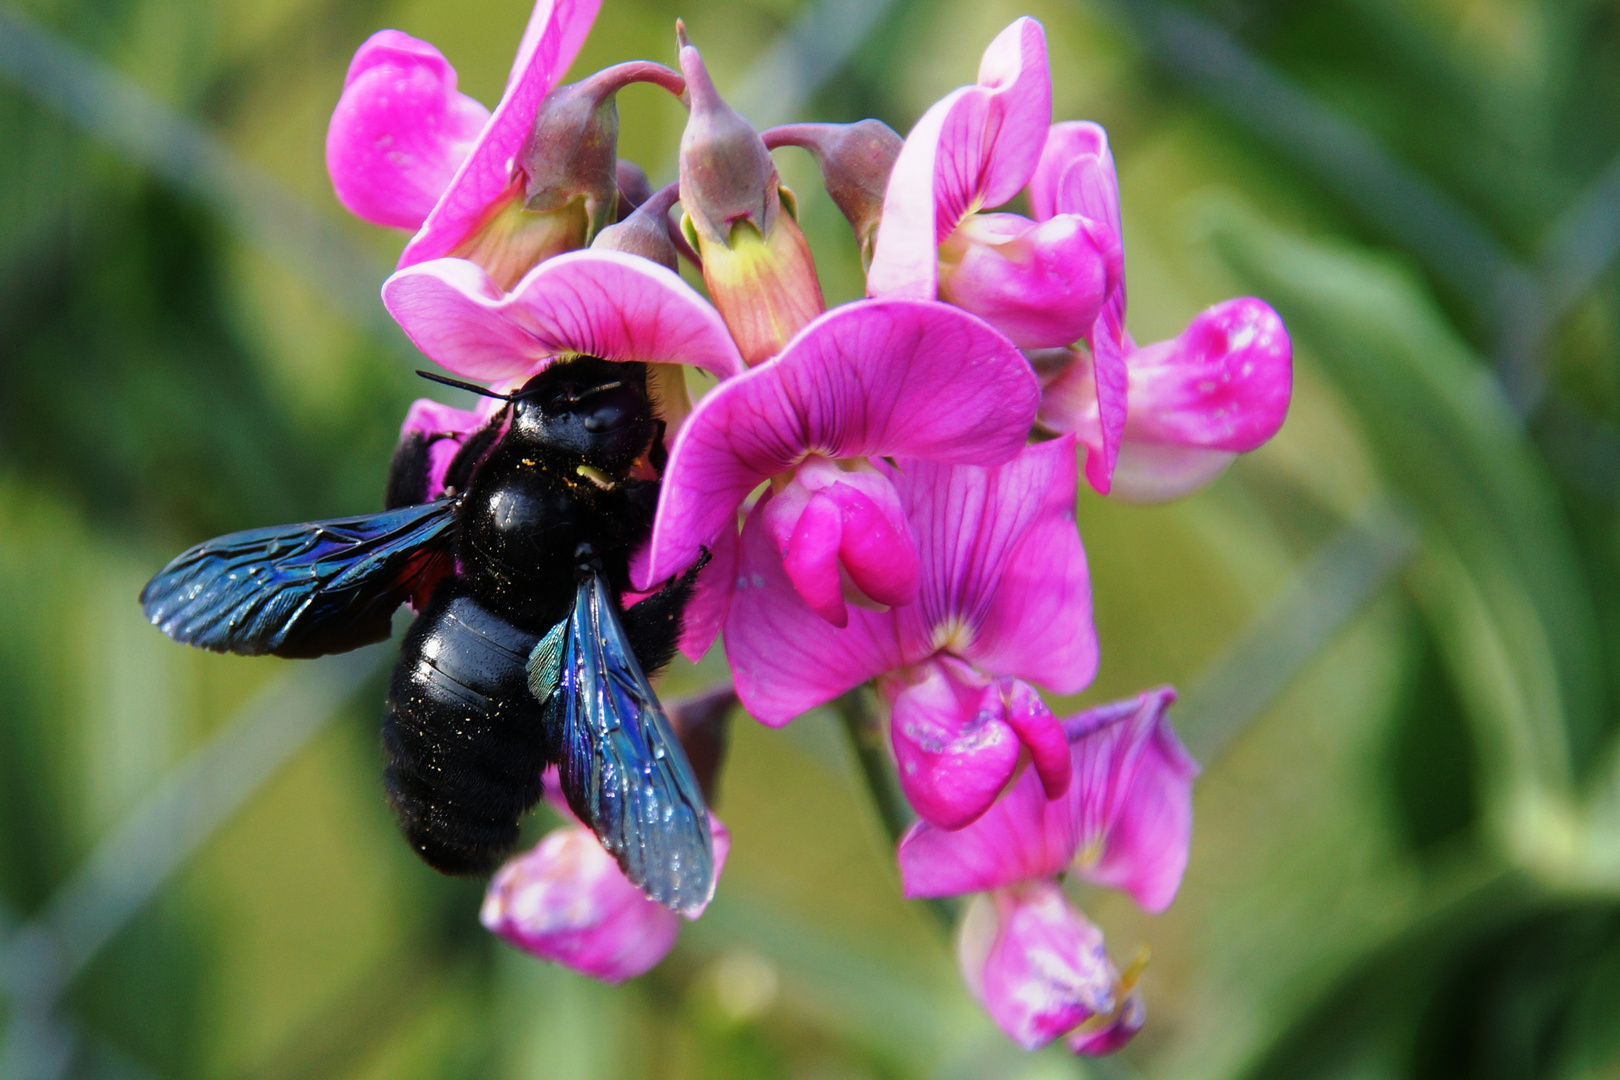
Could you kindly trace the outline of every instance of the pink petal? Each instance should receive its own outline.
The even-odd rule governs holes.
[[[991,43],[981,62],[978,85],[956,90],[929,109],[908,136],[891,172],[868,278],[868,295],[932,298],[936,290],[937,247],[970,212],[1003,205],[1023,188],[1036,166],[1045,143],[1051,110],[1051,87],[1043,30],[1036,20],[1024,16],[1008,27]]]
[[[1033,769],[1041,780],[1043,792],[1048,799],[1057,799],[1065,793],[1070,783],[1072,772],[1068,741],[1063,729],[1036,690],[1020,680],[1001,675],[994,681],[1006,710],[1006,719],[1031,755]]]
[[[763,520],[771,496],[765,496],[744,525],[732,599],[725,631],[725,645],[739,698],[750,715],[769,726],[779,726],[884,672],[926,657],[932,649],[926,639],[900,640],[892,614],[851,609],[847,628],[838,629],[810,608],[794,587],[784,570],[779,550]]]
[[[699,548],[728,526],[745,496],[763,481],[794,466],[811,453],[834,459],[904,456],[936,461],[996,463],[1010,459],[1022,446],[1039,400],[1039,387],[1024,357],[1000,334],[966,312],[933,302],[894,299],[853,302],[826,313],[801,331],[778,356],[721,384],[698,404],[675,440],[655,523],[649,573],[658,580],[695,561]]]
[[[917,535],[925,582],[918,602],[900,613],[901,620],[921,619],[925,638],[948,637],[955,652],[985,670],[1038,682],[1062,693],[1074,693],[1088,685],[1096,670],[1097,652],[1085,555],[1074,519],[1075,464],[1073,440],[1067,437],[1028,447],[1010,463],[993,469],[941,466],[902,461],[895,481]]]
[[[1135,443],[1127,440],[1121,443],[1109,495],[1125,502],[1150,504],[1176,499],[1200,490],[1220,476],[1238,456],[1233,452],[1154,443]]]
[[[1086,1056],[1101,1056],[1115,1052],[1130,1042],[1146,1023],[1146,1009],[1140,992],[1133,991],[1126,995],[1123,1001],[1117,1005],[1115,1013],[1104,1027],[1094,1030],[1083,1030],[1070,1035],[1066,1040],[1068,1046],[1074,1053]]]
[[[508,861],[489,883],[480,914],[482,925],[518,948],[604,982],[615,984],[649,971],[669,952],[679,931],[679,915],[646,897],[630,882],[588,828],[573,823],[552,831],[533,849]],[[729,849],[729,832],[712,815],[710,820],[718,878]]]
[[[1008,723],[999,689],[961,662],[950,659],[931,662],[905,676],[888,678],[879,683],[891,709],[890,733],[902,791],[920,818],[943,829],[959,829],[985,813],[1014,772],[1020,752],[1019,739]]]
[[[1134,442],[1169,444],[1242,453],[1257,448],[1275,434],[1285,418],[1291,395],[1291,343],[1279,316],[1262,300],[1244,297],[1219,304],[1198,315],[1178,338],[1138,349],[1129,361],[1129,409],[1124,438]]]
[[[679,916],[643,895],[626,877],[589,830],[581,826],[567,826],[550,832],[535,849],[507,863],[490,883],[480,915],[485,927],[522,950],[604,982],[617,983],[644,973],[664,958],[678,936]]]
[[[783,547],[783,567],[795,589],[818,615],[839,628],[848,624],[848,613],[843,597],[839,571],[838,552],[842,537],[842,517],[839,506],[822,491],[812,495],[799,515],[787,543]]]
[[[450,254],[480,223],[490,208],[506,194],[513,180],[515,157],[530,133],[541,99],[556,85],[577,54],[596,16],[601,0],[538,0],[527,26],[503,97],[451,182],[401,256],[398,266],[403,268]]]
[[[1115,1007],[1113,989],[1117,974],[1106,954],[1101,931],[1068,903],[1059,886],[1046,880],[976,899],[965,918],[957,955],[966,983],[1004,1032],[1027,1050],[1037,1049],[1095,1015],[1111,1013]]]
[[[588,250],[565,253],[533,267],[509,294],[501,292],[482,268],[468,260],[445,258],[399,270],[383,284],[384,304],[416,345],[439,364],[465,377],[487,381],[530,375],[559,353],[581,353],[612,360],[695,365],[723,377],[743,369],[742,361],[718,313],[676,274],[646,259],[613,251]]]
[[[1090,334],[1091,349],[1083,345],[1067,350],[1068,360],[1061,370],[1046,379],[1038,418],[1041,425],[1051,431],[1074,433],[1086,450],[1085,476],[1095,489],[1104,494],[1110,493],[1120,454],[1127,415],[1128,373],[1126,362],[1129,338],[1118,330],[1123,300],[1118,292],[1108,301]]]
[[[949,832],[923,822],[912,827],[900,844],[899,858],[905,895],[911,897],[951,896],[1055,876],[1072,864],[1085,879],[1130,892],[1145,910],[1162,911],[1173,899],[1186,864],[1191,829],[1191,784],[1198,771],[1164,716],[1175,691],[1164,688],[1085,712],[1064,722],[1069,733],[1073,775],[1062,798],[1048,799],[1036,771],[1027,770],[1004,797],[969,826]]]
[[[733,529],[721,531],[710,547],[711,562],[699,575],[692,598],[688,603],[683,618],[683,631],[679,647],[684,656],[696,664],[709,651],[724,626],[730,606],[737,568],[739,546],[737,532]]]
[[[491,115],[480,103],[456,90],[456,72],[435,47],[394,29],[375,33],[357,51],[348,70],[344,90],[331,119],[326,140],[327,166],[339,201],[354,214],[375,224],[413,230],[419,227],[450,182]]]
[[[1036,224],[1013,214],[974,215],[946,239],[941,249],[939,297],[981,316],[1023,348],[1063,347],[1081,339],[1091,328],[1113,283],[1107,245],[1099,245],[1087,220],[1075,215],[1061,215]]]
[[[1072,121],[1051,125],[1038,164],[1029,181],[1030,206],[1038,220],[1045,220],[1060,214],[1078,214],[1102,225],[1117,238],[1122,235],[1117,177],[1106,134],[1101,126],[1091,122]]]
[[[846,470],[826,458],[814,456],[799,466],[791,481],[762,506],[763,521],[782,554],[788,576],[810,607],[836,626],[847,625],[846,602],[895,606],[915,601],[920,583],[916,544],[893,484],[869,465]]]
[[[1078,874],[1095,883],[1128,891],[1145,911],[1160,912],[1173,902],[1188,860],[1192,819],[1191,786],[1199,770],[1164,716],[1175,692],[1165,688],[1142,695],[1128,730],[1122,725],[1118,741],[1135,740],[1138,754],[1130,783],[1121,796],[1111,822],[1101,832],[1103,843],[1094,863],[1078,867]],[[1123,774],[1126,752],[1095,743],[1095,737],[1077,744],[1076,776],[1103,757],[1109,758],[1106,767]]]

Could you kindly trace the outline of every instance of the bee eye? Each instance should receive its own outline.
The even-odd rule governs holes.
[[[626,424],[632,416],[632,411],[627,401],[610,399],[599,403],[583,416],[584,429],[592,433],[601,433],[614,430]]]

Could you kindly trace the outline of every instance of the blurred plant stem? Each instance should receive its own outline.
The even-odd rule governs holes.
[[[863,685],[839,697],[831,704],[847,735],[859,767],[859,772],[871,797],[888,840],[896,848],[915,817],[900,788],[889,753],[886,748],[883,728],[871,687]],[[953,930],[956,922],[958,904],[953,898],[921,900],[948,935]]]

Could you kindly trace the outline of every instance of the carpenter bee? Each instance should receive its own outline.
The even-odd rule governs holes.
[[[391,467],[384,513],[234,533],[193,547],[168,564],[141,592],[148,619],[176,641],[217,651],[312,658],[388,638],[392,611],[408,598],[417,610],[392,676],[383,728],[388,796],[411,845],[430,865],[452,875],[488,872],[516,845],[520,817],[539,800],[543,770],[555,763],[569,804],[645,894],[677,910],[696,910],[713,892],[713,861],[707,809],[689,764],[646,677],[672,658],[700,564],[625,610],[631,554],[649,537],[659,482],[631,475],[663,467],[663,426],[649,404],[645,365],[582,356],[556,361],[509,396],[423,372],[424,376],[506,401],[499,414],[462,444],[445,475],[446,497],[428,501],[428,444],[417,434],[402,442]]]

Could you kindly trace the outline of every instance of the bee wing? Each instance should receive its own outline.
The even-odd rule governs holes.
[[[529,661],[530,686],[548,706],[549,722],[557,740],[561,786],[574,812],[593,829],[605,849],[614,855],[627,877],[652,899],[680,912],[696,913],[711,899],[714,886],[714,862],[708,813],[699,787],[665,714],[625,636],[613,596],[600,576],[593,575],[579,587],[571,617],[538,643]]]
[[[146,585],[140,598],[148,620],[175,640],[215,651],[303,658],[344,651],[388,638],[392,613],[417,587],[451,570],[455,499],[446,499],[372,515],[237,532],[196,545],[173,560]]]

